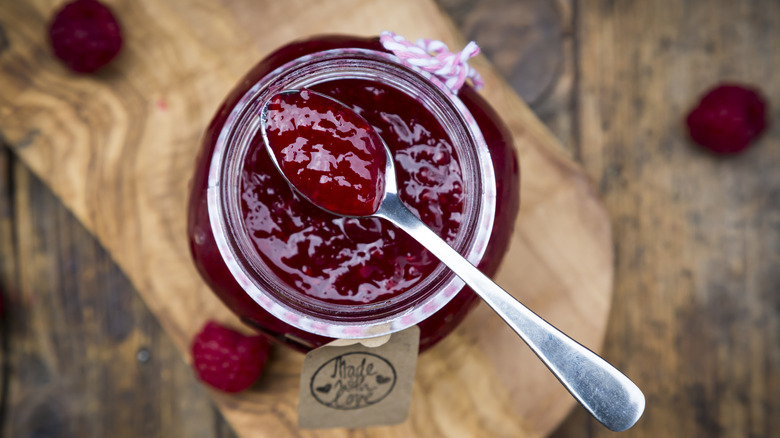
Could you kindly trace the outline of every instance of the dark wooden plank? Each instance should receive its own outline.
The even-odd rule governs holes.
[[[645,416],[626,437],[779,437],[780,423],[780,196],[780,146],[777,111],[780,95],[777,72],[780,68],[780,3],[774,0],[746,2],[712,1],[611,2],[606,1],[582,1],[576,16],[579,85],[575,92],[580,103],[577,115],[582,164],[598,182],[614,222],[616,246],[616,288],[605,355],[632,376],[646,392],[648,404]],[[715,157],[693,146],[686,138],[682,119],[704,89],[724,80],[747,82],[761,87],[774,107],[771,130],[752,149],[737,157]],[[612,436],[579,410],[554,434],[554,438]]]
[[[230,437],[231,433],[211,404],[202,386],[195,381],[190,370],[129,283],[102,248],[43,185],[3,149],[0,178],[5,184],[0,187],[0,222],[2,261],[2,287],[9,296],[7,313],[12,343],[9,359],[12,371],[5,436],[120,437]]]
[[[11,171],[13,158],[8,150],[0,144],[0,303],[3,309],[0,313],[0,436],[3,436],[4,426],[8,418],[8,400],[10,376],[10,356],[9,352],[12,345],[7,315],[14,306],[10,298],[16,288],[15,268],[17,264],[13,234],[13,205],[12,176]]]
[[[480,45],[482,52],[496,69],[532,109],[536,115],[558,138],[564,147],[576,156],[576,137],[573,124],[574,95],[572,91],[576,79],[575,70],[573,19],[574,0],[484,0],[477,2],[466,0],[437,0],[438,4],[453,20],[466,39],[475,41]]]

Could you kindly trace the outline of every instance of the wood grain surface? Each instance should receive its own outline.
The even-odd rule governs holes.
[[[649,399],[645,417],[623,437],[780,437],[780,293],[780,225],[778,111],[780,92],[774,74],[779,68],[780,11],[775,0],[747,2],[716,1],[646,2],[511,0],[441,0],[441,4],[467,38],[477,38],[488,57],[596,182],[614,222],[616,284],[604,356],[634,377]],[[7,150],[0,153],[0,282],[9,310],[4,329],[10,326],[11,402],[5,415],[4,437],[88,436],[235,437],[173,349],[173,345],[104,250],[20,161]],[[747,81],[762,88],[770,101],[772,128],[753,149],[738,157],[721,159],[702,152],[688,143],[680,120],[702,91],[719,80]],[[553,438],[613,436],[578,408],[554,434]],[[0,18],[0,67],[23,75],[29,66],[4,64],[13,24]],[[116,336],[117,308],[129,320]],[[11,109],[0,104],[0,119],[7,117]],[[50,55],[42,48],[34,56],[42,60]],[[26,145],[35,137],[32,133],[16,144]],[[0,87],[0,102],[9,94]]]
[[[227,90],[263,54],[293,38],[331,31],[370,35],[388,27],[411,38],[433,36],[455,45],[462,44],[452,26],[432,3],[411,1],[390,3],[347,1],[320,3],[315,9],[309,2],[268,3],[261,11],[254,2],[117,2],[114,6],[128,30],[127,46],[119,59],[96,77],[79,77],[69,74],[45,53],[45,41],[39,31],[52,2],[13,4],[0,18],[16,24],[7,28],[11,44],[3,60],[4,108],[10,108],[0,127],[9,146],[51,189],[114,257],[179,350],[186,353],[188,341],[208,317],[236,322],[199,280],[189,260],[184,229],[185,188],[203,128]],[[496,278],[542,315],[595,350],[600,348],[611,298],[612,248],[609,221],[595,191],[577,166],[557,147],[557,141],[483,59],[475,62],[488,83],[485,94],[512,130],[523,164],[523,206],[506,263]],[[399,426],[359,431],[366,436],[422,436],[476,434],[507,436],[544,436],[562,420],[574,402],[509,329],[488,310],[481,307],[458,331],[420,359],[410,420]],[[345,436],[356,432],[341,430],[303,432],[294,427],[301,355],[279,348],[257,389],[234,396],[210,393],[235,430],[242,436]],[[133,379],[133,371],[122,369],[87,380],[83,397],[70,396],[67,387],[56,390],[63,402],[54,397],[34,399],[27,408],[10,393],[21,425],[10,424],[11,431],[32,429],[45,416],[44,428],[58,430],[58,418],[73,418],[59,405],[98,408],[100,400]],[[102,353],[100,348],[82,350],[86,345],[72,338],[69,322],[58,315],[54,323],[36,319],[35,326],[58,333],[48,355],[32,354],[46,372],[63,360],[87,352],[86,362]],[[52,237],[25,228],[37,224],[16,214],[18,232],[32,239],[17,244],[15,258],[22,261],[16,271],[32,281],[18,284],[21,299],[60,280],[67,285],[79,277],[71,275],[56,279],[26,276],[24,261],[35,256],[36,243],[50,244]],[[134,339],[124,304],[104,316],[109,340],[115,331],[123,341],[106,358],[135,354],[139,364],[150,360],[149,341]],[[77,322],[97,317],[89,307],[71,304],[72,292],[66,287],[47,305],[54,311],[69,303]],[[181,416],[187,423],[187,393],[164,392],[175,399],[164,419]],[[204,433],[201,416],[178,433]],[[10,202],[23,214],[29,210],[22,200],[38,198],[31,194]],[[71,428],[81,431],[92,426],[74,423]],[[67,251],[72,242],[58,242]]]
[[[780,1],[735,2],[628,2],[596,1],[583,3],[579,8],[575,36],[578,48],[577,124],[579,131],[576,155],[597,183],[614,221],[616,257],[616,288],[605,354],[646,389],[648,409],[631,437],[780,437],[780,170],[780,80]],[[692,146],[686,135],[683,118],[702,93],[721,81],[734,81],[760,87],[769,103],[770,128],[754,147],[738,157],[718,157]],[[555,437],[609,435],[577,412]]]

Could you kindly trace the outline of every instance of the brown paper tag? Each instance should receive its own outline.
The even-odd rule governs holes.
[[[415,326],[400,332],[392,334],[385,343],[376,338],[362,341],[351,341],[339,340],[309,352],[305,357],[301,377],[298,416],[298,427],[309,429],[341,427],[355,428],[402,423],[408,417],[419,344],[419,328]]]

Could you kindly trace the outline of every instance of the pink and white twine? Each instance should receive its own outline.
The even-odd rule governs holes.
[[[467,60],[480,53],[480,49],[475,42],[469,42],[462,51],[454,53],[450,52],[447,46],[441,41],[429,39],[419,39],[415,44],[392,32],[384,31],[380,35],[380,41],[385,49],[392,52],[396,56],[405,64],[419,68],[436,76],[444,82],[447,87],[456,92],[463,86],[467,78],[471,79],[472,85],[478,90],[484,87],[484,82],[478,72],[468,65]]]

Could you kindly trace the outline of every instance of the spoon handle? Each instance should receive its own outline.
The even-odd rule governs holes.
[[[387,219],[421,243],[447,266],[480,296],[529,346],[581,405],[610,430],[623,431],[634,425],[644,411],[645,399],[640,389],[623,374],[599,356],[575,341],[534,313],[491,280],[453,249],[404,206],[396,194],[388,194],[376,215]]]

